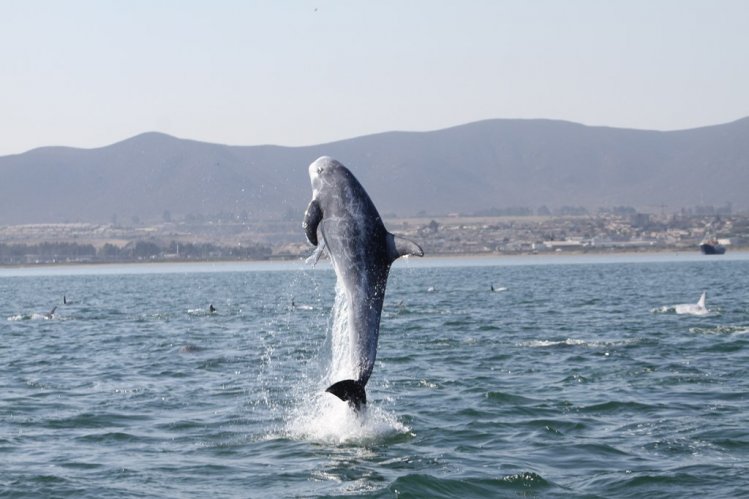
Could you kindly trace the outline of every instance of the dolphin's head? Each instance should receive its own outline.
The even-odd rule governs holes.
[[[309,165],[309,174],[312,188],[315,195],[320,191],[325,184],[331,183],[333,178],[341,172],[346,170],[342,164],[336,160],[328,156],[322,156]]]

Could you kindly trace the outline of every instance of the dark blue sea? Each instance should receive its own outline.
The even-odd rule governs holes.
[[[696,255],[566,256],[477,259],[411,259],[398,262],[391,272],[382,319],[378,358],[368,389],[367,415],[358,418],[343,402],[324,392],[339,352],[335,275],[326,264],[178,264],[0,269],[0,496],[5,497],[425,497],[736,497],[749,495],[749,255],[736,252],[718,257]],[[707,290],[707,311],[702,315],[678,314],[675,305],[695,302]]]

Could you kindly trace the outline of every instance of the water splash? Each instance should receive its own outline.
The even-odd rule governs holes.
[[[356,372],[349,332],[349,307],[345,287],[337,280],[335,289],[336,293],[333,307],[331,311],[326,340],[327,353],[319,361],[327,365],[320,370],[321,375],[316,379],[308,379],[296,388],[298,404],[290,408],[286,423],[285,432],[290,438],[335,444],[364,444],[382,439],[394,434],[407,433],[411,430],[398,421],[395,415],[371,402],[363,412],[357,413],[346,403],[324,391],[329,385],[341,380],[354,378]]]
[[[335,382],[346,379],[354,379],[356,375],[355,365],[351,346],[349,330],[349,310],[348,299],[345,288],[340,282],[336,280],[336,293],[334,305],[331,314],[331,323],[329,327],[330,334],[331,356],[330,363],[325,376],[324,383],[326,388]]]
[[[287,422],[286,433],[290,438],[339,445],[360,445],[380,441],[395,434],[410,433],[410,429],[399,421],[395,414],[375,405],[371,404],[361,413],[357,414],[345,403],[330,394],[319,391],[293,409]]]

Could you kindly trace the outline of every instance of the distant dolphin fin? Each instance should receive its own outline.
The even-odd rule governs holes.
[[[364,385],[357,381],[349,379],[337,382],[326,389],[326,392],[331,393],[344,401],[349,403],[357,412],[361,410],[362,406],[366,404],[366,395]]]
[[[704,290],[697,304],[700,307],[705,308],[706,297],[706,293]]]
[[[390,234],[391,238],[391,258],[393,261],[402,256],[417,256],[422,257],[424,254],[423,249],[416,243],[403,237]]]

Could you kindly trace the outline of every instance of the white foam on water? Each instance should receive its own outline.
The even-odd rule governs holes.
[[[409,428],[398,421],[396,416],[388,411],[370,403],[361,413],[356,413],[350,406],[333,395],[319,391],[315,395],[293,409],[287,421],[286,432],[290,438],[340,445],[345,444],[364,444],[382,439],[395,434],[411,432]]]
[[[559,346],[586,346],[589,344],[586,341],[577,339],[568,338],[564,340],[533,340],[526,342],[521,343],[520,346],[524,346],[534,348],[554,347]]]
[[[518,343],[518,346],[524,347],[535,348],[564,347],[577,347],[600,348],[605,348],[630,345],[638,341],[638,340],[603,341],[590,340],[590,341],[572,338],[568,338],[563,340],[532,340]]]
[[[663,306],[651,309],[651,313],[675,313],[675,307],[673,306]]]
[[[718,326],[700,327],[695,327],[689,328],[689,332],[695,334],[704,334],[708,335],[713,334],[717,335],[724,334],[740,335],[749,333],[749,329],[745,326],[723,325],[716,325]]]

